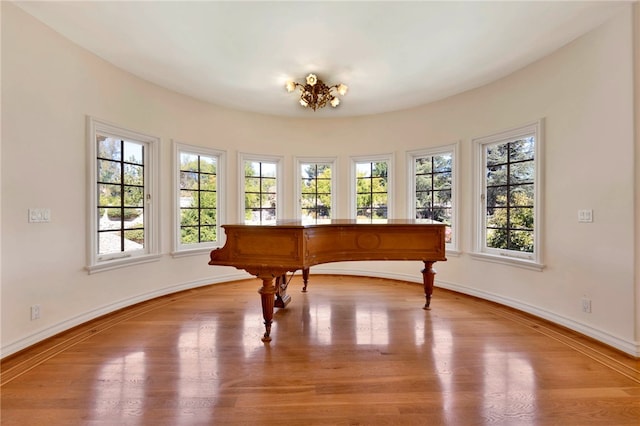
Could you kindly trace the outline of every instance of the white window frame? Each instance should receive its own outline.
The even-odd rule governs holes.
[[[356,168],[357,163],[372,162],[387,162],[388,166],[387,184],[388,186],[387,199],[388,203],[387,208],[387,219],[394,219],[394,207],[393,203],[394,199],[393,193],[394,193],[394,153],[389,153],[387,154],[352,156],[350,158],[350,210],[349,214],[352,219],[357,219],[357,190],[356,177],[357,173]]]
[[[225,241],[225,235],[221,225],[225,223],[225,217],[226,193],[225,189],[226,163],[226,151],[187,144],[176,141],[174,141],[173,165],[174,211],[173,217],[174,241],[172,256],[177,257],[187,255],[195,255],[210,251],[214,248],[223,246]],[[191,244],[181,244],[181,235],[180,185],[180,153],[186,153],[216,158],[216,168],[217,172],[216,177],[217,186],[216,229],[217,240],[213,242],[207,242]]]
[[[451,238],[451,242],[444,245],[448,254],[460,254],[459,245],[459,226],[458,222],[459,212],[459,166],[459,142],[441,146],[438,147],[407,151],[407,169],[408,173],[407,180],[408,184],[407,194],[408,204],[407,209],[410,218],[416,218],[416,172],[415,161],[417,158],[428,157],[444,154],[451,154],[452,158],[452,177],[451,188],[452,192],[451,197],[452,208],[451,217],[451,227],[452,233]]]
[[[543,211],[543,197],[544,185],[543,174],[544,120],[540,120],[495,134],[473,139],[475,163],[474,171],[476,183],[474,191],[474,217],[473,248],[472,257],[482,260],[513,265],[539,271],[544,268],[542,251],[544,246],[542,229],[544,225]],[[514,141],[527,136],[534,136],[535,140],[534,155],[535,166],[534,189],[534,253],[527,253],[510,250],[486,247],[486,201],[485,197],[486,179],[486,168],[485,147],[489,145]]]
[[[327,164],[331,166],[331,205],[332,219],[336,219],[337,209],[337,177],[338,173],[337,168],[337,161],[336,157],[294,157],[294,169],[296,172],[294,188],[297,200],[296,210],[294,214],[294,218],[300,220],[302,216],[302,207],[301,180],[300,171],[303,164]]]
[[[276,165],[276,220],[282,220],[284,202],[283,201],[284,194],[283,187],[284,182],[283,165],[283,157],[279,156],[259,154],[243,153],[239,153],[238,156],[238,204],[238,215],[239,223],[245,224],[244,212],[245,214],[245,184],[244,165],[246,161],[256,161],[266,163],[272,163]]]
[[[88,211],[87,254],[87,263],[86,268],[89,274],[113,269],[158,260],[160,257],[159,212],[160,203],[158,179],[160,163],[159,159],[160,143],[160,138],[132,130],[89,116],[87,120],[88,160],[87,175],[88,186],[87,207]],[[103,255],[98,255],[98,218],[96,213],[98,204],[97,187],[97,153],[96,138],[97,134],[110,136],[116,138],[133,141],[144,145],[144,169],[145,203],[144,230],[145,240],[144,249],[128,251]]]

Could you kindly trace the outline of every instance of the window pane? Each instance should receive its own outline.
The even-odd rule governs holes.
[[[533,231],[520,231],[516,230],[510,232],[508,247],[511,250],[515,250],[525,252],[533,252],[534,242]]]
[[[487,229],[486,242],[487,247],[498,249],[507,249],[507,234],[506,230],[502,229]]]
[[[417,207],[430,207],[432,204],[432,193],[430,192],[421,192],[417,194],[416,195],[416,203]]]
[[[144,185],[144,167],[138,165],[124,164],[124,183],[132,185]]]
[[[181,228],[181,243],[184,244],[194,244],[199,242],[198,235],[198,227],[185,227]]]
[[[416,176],[416,189],[422,191],[430,190],[432,187],[432,175],[423,175],[425,176],[419,175],[421,176]]]
[[[437,209],[433,209],[433,212],[432,219],[437,221],[443,223],[450,225],[451,224],[452,214],[452,209],[448,208],[435,208]]]
[[[181,208],[190,207],[198,207],[198,202],[197,193],[189,190],[180,190],[180,199],[179,204]]]
[[[369,163],[360,163],[356,164],[356,176],[366,177],[370,177],[371,175],[371,164]]]
[[[515,186],[511,188],[510,203],[514,206],[533,206],[534,202],[534,184],[528,185],[521,185]]]
[[[121,206],[121,195],[122,185],[117,185],[97,184],[98,196],[98,207],[106,207]]]
[[[202,209],[201,212],[201,224],[204,225],[215,225],[216,223],[216,210],[214,209]]]
[[[431,157],[425,157],[421,158],[417,158],[415,161],[416,171],[416,175],[425,174],[431,174],[432,172],[432,161]]]
[[[275,179],[276,175],[276,164],[272,163],[262,163],[262,176],[265,177],[270,177]]]
[[[261,188],[262,192],[276,193],[276,179],[274,178],[263,178],[261,184]]]
[[[489,187],[485,190],[487,190],[487,207],[501,207],[507,205],[507,186],[497,186],[495,187]]]
[[[181,221],[181,226],[194,226],[199,224],[198,209],[180,209]]]
[[[202,208],[216,208],[217,206],[217,193],[213,192],[207,192],[201,191],[200,194],[200,205],[198,205]]]
[[[442,155],[437,155],[433,157],[434,168],[434,172],[448,172],[452,170],[452,154],[444,154]]]
[[[194,172],[198,170],[198,155],[181,152],[180,155],[180,170],[185,171],[194,171]]]
[[[387,209],[383,207],[381,207],[373,209],[373,219],[386,219],[387,217]]]
[[[528,183],[533,182],[533,178],[535,173],[534,164],[531,160],[526,162],[512,164],[510,168],[510,175],[509,179],[511,184],[524,183]]]
[[[524,160],[534,160],[535,145],[533,136],[520,140],[509,143],[509,151],[510,161],[514,162]]]
[[[386,206],[387,202],[387,193],[374,193],[373,196],[373,206],[377,207],[382,206]]]
[[[516,228],[533,229],[534,223],[534,215],[533,208],[511,208],[510,212],[511,229]]]
[[[200,172],[203,173],[216,174],[217,170],[216,169],[216,159],[212,157],[202,156],[200,156]]]
[[[357,207],[360,208],[369,207],[371,204],[371,195],[369,194],[361,194],[356,196]]]
[[[128,250],[142,249],[144,246],[144,232],[143,228],[138,230],[134,230],[124,231],[125,245],[125,251]]]
[[[201,174],[200,177],[200,189],[204,191],[215,191],[217,188],[217,177],[216,175],[206,174]]]
[[[258,178],[254,178],[250,177],[245,179],[245,193],[249,192],[252,193],[258,193],[260,190],[260,179]]]
[[[109,232],[98,232],[98,254],[102,255],[121,252],[122,235],[122,231],[113,231]]]
[[[144,218],[143,209],[136,209],[130,208],[128,209],[124,209],[124,225],[125,229],[140,228],[144,228]]]
[[[486,165],[489,166],[503,164],[507,163],[508,145],[506,144],[497,144],[495,145],[491,145],[486,147]]]
[[[507,228],[507,208],[492,208],[487,214],[487,219],[486,223],[487,227],[500,228]]]
[[[143,146],[140,144],[127,141],[124,141],[124,151],[123,160],[130,163],[143,164]]]
[[[487,185],[503,185],[507,184],[507,165],[497,166],[487,167]]]
[[[216,230],[216,226],[202,226],[200,229],[200,242],[213,242],[217,240]]]
[[[194,172],[180,172],[180,189],[189,189],[198,190],[198,184],[199,178],[198,173]]]
[[[121,163],[113,161],[105,160],[98,160],[98,182],[111,183],[121,183]]]
[[[122,144],[120,140],[103,136],[97,136],[97,158],[116,160],[114,161],[122,161],[121,148]]]
[[[308,209],[311,208],[315,208],[316,204],[316,195],[314,194],[302,194],[301,201],[302,208]]]
[[[245,176],[249,177],[254,176],[260,176],[260,162],[248,161],[246,162],[245,163]]]
[[[121,208],[107,208],[105,209],[100,209],[99,227],[97,228],[100,230],[106,230],[121,229]]]
[[[124,201],[124,207],[142,207],[144,203],[144,194],[143,187],[133,186],[125,186]]]
[[[433,175],[434,179],[434,189],[446,189],[451,188],[452,177],[451,172],[444,172],[442,173],[437,173]]]
[[[262,222],[274,222],[276,218],[275,213],[275,209],[263,209],[262,211],[261,218]]]
[[[450,207],[451,205],[451,190],[444,190],[440,191],[435,191],[434,194],[434,206],[445,207]]]

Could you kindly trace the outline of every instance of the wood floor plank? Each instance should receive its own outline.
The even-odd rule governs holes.
[[[568,330],[493,303],[438,289],[429,312],[422,310],[423,297],[420,285],[376,278],[312,275],[308,294],[300,293],[301,281],[294,277],[289,289],[294,301],[285,309],[275,313],[271,344],[261,343],[263,329],[257,280],[218,284],[163,297],[119,311],[55,337],[2,361],[1,409],[2,425],[301,425],[547,425],[638,425],[640,414],[640,362]]]

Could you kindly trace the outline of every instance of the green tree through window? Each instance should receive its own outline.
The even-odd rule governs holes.
[[[356,220],[362,222],[374,222],[388,219],[388,163],[385,161],[360,162],[356,163]]]
[[[250,224],[264,224],[276,222],[277,192],[277,167],[276,163],[249,160],[244,162],[244,195],[245,199],[244,208],[244,213],[245,223]]]
[[[415,219],[429,219],[443,223],[447,225],[446,242],[451,244],[452,232],[452,153],[447,153],[443,154],[415,157]]]
[[[303,222],[308,223],[317,223],[328,222],[332,216],[332,169],[331,164],[305,163],[300,165],[301,178],[301,217]]]
[[[97,176],[98,254],[102,255],[123,252],[131,250],[143,249],[145,242],[144,214],[145,210],[144,205],[145,184],[144,175],[144,144],[124,140],[103,135],[96,135],[97,159]]]
[[[180,152],[179,182],[180,188],[179,200],[180,220],[180,238],[181,244],[196,244],[217,241],[217,222],[218,190],[217,161],[215,157],[186,152]]]
[[[486,170],[486,211],[485,222],[487,247],[532,253],[534,249],[535,153],[535,138],[532,136],[504,143],[493,144],[485,146]]]

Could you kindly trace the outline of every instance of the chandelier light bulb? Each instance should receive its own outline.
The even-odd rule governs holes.
[[[284,86],[288,92],[293,92],[296,88],[300,90],[300,95],[299,102],[302,107],[309,108],[315,111],[328,105],[336,108],[341,102],[337,95],[344,96],[347,92],[348,86],[341,83],[330,86],[326,85],[322,80],[318,78],[316,74],[310,73],[305,78],[305,84],[298,83],[294,81],[287,81]]]
[[[316,86],[315,85],[318,81],[317,76],[314,74],[309,74],[306,78],[307,85],[308,84],[312,86]]]

